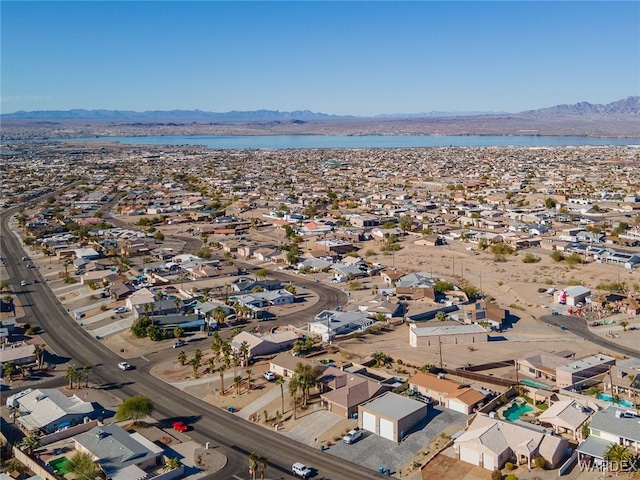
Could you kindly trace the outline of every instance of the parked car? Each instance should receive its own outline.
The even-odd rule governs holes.
[[[22,280],[20,283],[21,286],[27,286],[28,284],[29,283],[25,280]]]
[[[187,344],[186,343],[186,342],[182,340],[179,340],[173,344],[172,347],[175,348],[179,348]]]
[[[262,375],[266,380],[271,381],[275,380],[275,375],[273,372],[269,371],[264,371],[262,374]]]
[[[25,256],[24,255],[21,259],[22,261],[26,261],[28,258]]]
[[[307,478],[312,475],[313,472],[306,466],[303,463],[297,462],[292,465],[292,466],[291,470],[293,475],[299,476],[306,479]]]
[[[363,431],[358,429],[351,429],[343,438],[343,442],[347,444],[351,444],[355,442],[360,438],[362,437]]]
[[[114,309],[114,313],[119,314],[121,314],[127,312],[127,309],[124,307],[118,307]]]
[[[172,425],[174,430],[181,432],[186,432],[189,428],[187,424],[186,424],[182,421],[174,421]]]
[[[119,368],[124,371],[129,370],[132,368],[131,365],[126,362],[121,362],[119,363],[118,364],[118,368]]]
[[[29,268],[33,268],[35,267],[31,264],[27,264],[26,267]]]

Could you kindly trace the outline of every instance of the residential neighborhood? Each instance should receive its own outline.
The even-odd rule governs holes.
[[[57,353],[30,314],[29,292],[43,287],[63,308],[70,325],[89,341],[117,355],[120,376],[150,375],[180,394],[244,422],[383,475],[412,479],[459,478],[546,478],[596,479],[616,465],[637,465],[639,455],[640,331],[640,151],[633,147],[461,147],[405,149],[216,150],[194,146],[137,146],[41,141],[26,152],[19,143],[8,143],[3,149],[3,210],[12,212],[5,235],[18,237],[22,250],[16,257],[29,276],[11,278],[3,249],[0,357],[3,373],[3,417],[5,445],[18,443],[16,455],[42,478],[53,479],[75,454],[88,454],[105,479],[202,477],[220,468],[222,454],[189,437],[199,427],[197,418],[162,418],[153,411],[135,418],[121,413],[128,401],[99,383],[100,365],[77,365]],[[40,382],[60,378],[61,388],[40,388]],[[354,429],[353,442],[341,440]],[[99,402],[84,399],[99,394]]]

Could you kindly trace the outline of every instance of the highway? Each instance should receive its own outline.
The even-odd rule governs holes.
[[[121,358],[87,334],[68,314],[42,279],[37,269],[26,269],[27,262],[20,260],[24,253],[19,239],[9,232],[8,220],[18,209],[13,208],[4,212],[1,217],[2,235],[0,239],[3,254],[7,263],[7,273],[25,311],[24,321],[42,328],[42,336],[50,351],[78,366],[90,365],[94,367],[91,374],[94,382],[113,391],[122,399],[142,393],[152,399],[154,406],[154,417],[160,420],[186,419],[195,426],[189,436],[202,444],[209,442],[229,459],[223,469],[206,477],[212,479],[248,479],[248,454],[254,451],[268,458],[267,478],[294,478],[290,472],[291,464],[299,460],[317,471],[316,480],[340,479],[361,480],[382,477],[378,473],[345,461],[291,440],[284,436],[241,419],[191,396],[186,395],[149,374],[151,364],[140,358],[130,362],[137,367],[125,373],[116,367]],[[295,283],[319,292],[321,301],[313,307],[314,311],[344,303],[344,293],[330,287],[298,278]],[[38,279],[39,283],[20,288],[21,279],[29,280]],[[311,311],[304,315],[313,315]]]

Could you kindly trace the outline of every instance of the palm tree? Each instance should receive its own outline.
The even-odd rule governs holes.
[[[82,380],[83,374],[82,370],[78,369],[79,370],[76,370],[73,376],[73,381],[75,381],[76,385],[76,389],[79,389],[80,387],[80,381]]]
[[[75,379],[76,374],[76,370],[74,366],[70,365],[71,366],[68,366],[65,372],[65,378],[69,380],[69,389],[73,389],[73,382]]]
[[[166,471],[169,471],[174,470],[180,468],[181,464],[180,460],[176,457],[170,457],[165,461],[163,469]]]
[[[240,376],[235,376],[234,379],[234,383],[236,387],[236,391],[239,396],[240,394],[240,389],[242,381],[242,377]]]
[[[295,376],[289,382],[288,391],[289,389],[289,394],[292,398],[293,407],[294,413],[294,420],[298,419],[297,418],[297,395],[299,388],[298,382]]]
[[[13,311],[14,317],[15,315],[14,300],[12,296],[10,295],[5,295],[4,297],[3,295],[2,302],[6,304],[7,304],[10,311]]]
[[[282,412],[285,412],[284,401],[284,387],[285,381],[284,377],[278,377],[275,381],[275,385],[279,385],[281,392],[281,408]]]
[[[215,359],[214,357],[210,357],[207,359],[208,371],[209,373],[213,373],[215,370]]]
[[[179,361],[181,366],[184,366],[186,362],[186,354],[184,351],[180,351],[178,354],[178,361]]]
[[[267,467],[267,457],[263,456],[260,456],[257,460],[261,475],[261,480],[264,480],[265,471]]]
[[[85,365],[83,368],[82,372],[85,378],[85,388],[88,388],[89,376],[90,372],[92,369],[93,368],[89,365]]]
[[[218,326],[218,329],[221,328],[225,321],[227,314],[226,316],[226,311],[221,307],[223,306],[216,306],[212,312],[212,314]]]
[[[224,394],[225,389],[224,386],[224,373],[227,369],[227,365],[223,364],[215,370],[219,373],[220,381],[220,391]]]
[[[631,451],[629,451],[627,447],[616,443],[611,443],[605,451],[604,455],[604,459],[611,462],[616,463],[619,465],[628,462],[632,459],[633,455]]]
[[[257,453],[253,452],[249,455],[248,459],[249,465],[249,474],[251,475],[253,480],[255,480],[257,471],[257,464],[259,457]]]
[[[31,455],[35,449],[40,446],[40,439],[36,434],[32,433],[27,436],[23,438],[22,443],[21,441],[20,446],[26,448],[29,455]]]
[[[202,358],[202,352],[199,348],[195,350],[194,354],[194,358],[197,359],[199,365]]]
[[[623,328],[623,331],[626,332],[629,324],[629,322],[625,320],[624,320],[619,323]]]
[[[198,373],[199,361],[194,357],[188,362],[189,364],[193,369],[193,375],[194,379],[197,379],[198,377]]]
[[[260,268],[255,274],[256,279],[259,280],[264,280],[267,276],[267,270],[263,268]]]
[[[37,368],[40,370],[43,368],[44,364],[44,356],[46,352],[46,348],[45,350],[46,344],[41,344],[43,345],[35,345],[34,350],[34,354],[36,357],[37,364]]]
[[[240,345],[239,351],[242,358],[242,366],[246,366],[248,362],[249,352],[249,345],[247,341],[243,341]]]
[[[248,369],[244,371],[246,372],[248,376],[247,383],[247,390],[250,391],[251,389],[251,381],[252,369]]]
[[[2,366],[4,377],[11,381],[12,377],[12,374],[15,367],[15,365],[13,361],[7,361]]]

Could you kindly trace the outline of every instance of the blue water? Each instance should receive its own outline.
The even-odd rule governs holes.
[[[510,421],[515,421],[519,419],[523,414],[533,411],[533,407],[526,404],[513,404],[506,410],[505,410],[503,414],[506,419]]]
[[[599,399],[614,403],[613,401],[613,397],[610,395],[605,393],[601,393],[597,395]],[[632,402],[628,400],[622,399],[619,404],[619,405],[624,407],[631,408],[634,406]]]
[[[215,149],[280,149],[339,148],[403,148],[426,147],[443,147],[454,146],[459,147],[482,146],[567,146],[640,145],[640,138],[629,139],[556,136],[516,136],[470,135],[448,136],[408,135],[373,135],[351,136],[307,135],[290,135],[222,136],[196,135],[198,136],[144,136],[126,137],[120,136],[71,139],[75,141],[102,142],[106,141],[137,145],[199,145]]]
[[[519,383],[536,388],[547,390],[550,387],[530,380],[524,379],[519,381],[521,382]]]

